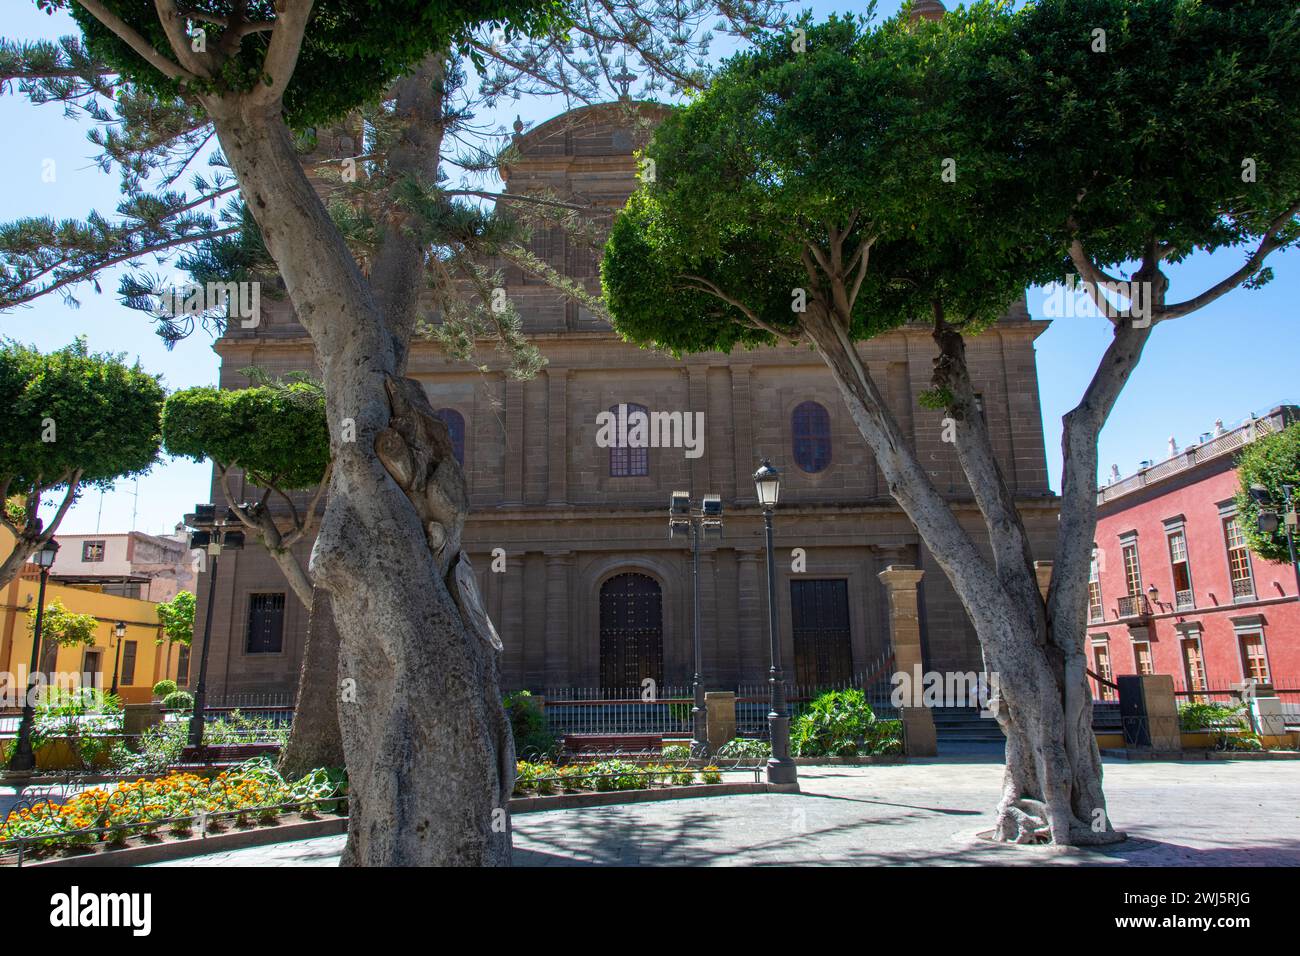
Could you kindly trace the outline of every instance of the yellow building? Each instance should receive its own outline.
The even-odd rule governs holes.
[[[119,698],[125,703],[143,703],[151,700],[153,684],[165,678],[175,679],[188,671],[188,648],[167,641],[160,625],[155,602],[104,594],[95,586],[73,586],[48,583],[44,597],[47,609],[57,599],[69,612],[93,615],[98,623],[93,646],[60,647],[47,640],[37,672],[62,686],[84,686],[88,679],[108,691],[116,668]],[[0,710],[12,709],[26,684],[32,649],[32,637],[28,626],[29,612],[35,608],[39,587],[38,569],[29,563],[18,577],[0,591],[0,672],[4,672],[6,687]],[[13,537],[0,527],[0,554],[7,553]],[[126,625],[120,644],[114,630],[119,621]]]

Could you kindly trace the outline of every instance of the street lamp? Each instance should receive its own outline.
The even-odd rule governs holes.
[[[51,537],[30,559],[40,568],[39,585],[27,690],[24,700],[17,744],[8,766],[9,773],[27,775],[35,768],[35,757],[31,742],[34,720],[34,700],[37,671],[40,665],[40,661],[45,595],[49,572],[55,560],[60,545]]]
[[[692,512],[689,491],[673,491],[670,497],[669,537],[690,535],[692,540],[694,613],[693,630],[694,663],[691,758],[704,759],[709,755],[702,671],[701,609],[699,564],[701,536],[712,539],[722,537],[722,505],[720,495],[703,495],[699,512]]]
[[[1153,584],[1148,587],[1148,592],[1150,603],[1156,607],[1158,614],[1162,611],[1163,606],[1160,604],[1159,597],[1160,592],[1157,586]]]
[[[119,621],[115,624],[113,633],[116,640],[116,649],[113,676],[111,683],[110,694],[115,696],[118,692],[119,669],[122,643],[126,633],[126,623]]]
[[[1295,541],[1295,530],[1300,520],[1292,499],[1295,488],[1290,484],[1281,485],[1284,500],[1283,515],[1279,517],[1271,495],[1267,488],[1261,484],[1251,484],[1249,491],[1257,506],[1258,513],[1257,526],[1261,533],[1271,535],[1276,533],[1280,527],[1284,527],[1289,551],[1289,555],[1296,579],[1297,596],[1300,596],[1300,563],[1297,559],[1297,553]]]
[[[772,754],[767,764],[768,783],[797,785],[797,768],[789,753],[789,728],[790,720],[785,699],[784,682],[781,665],[777,619],[776,584],[772,516],[779,498],[780,474],[765,458],[753,477],[758,500],[764,515],[768,581],[770,660],[769,684],[770,688],[770,710],[768,718]]]
[[[184,523],[191,530],[190,549],[204,549],[210,559],[209,572],[210,576],[198,680],[195,692],[193,710],[189,726],[188,745],[194,747],[201,746],[204,731],[206,698],[206,678],[210,647],[210,631],[212,619],[219,557],[223,549],[241,550],[245,541],[243,531],[226,530],[229,526],[238,524],[238,518],[230,508],[219,518],[213,504],[196,504],[194,513],[185,515]]]

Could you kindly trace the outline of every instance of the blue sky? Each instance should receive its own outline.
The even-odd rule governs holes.
[[[1236,290],[1198,314],[1159,326],[1100,439],[1100,460],[1103,477],[1115,463],[1125,475],[1135,470],[1139,460],[1164,458],[1170,434],[1183,446],[1222,418],[1228,425],[1280,403],[1300,401],[1300,389],[1294,384],[1297,353],[1295,322],[1300,293],[1300,251],[1270,258],[1278,278],[1260,291]],[[82,218],[90,208],[110,212],[119,200],[117,174],[104,174],[89,160],[96,150],[85,140],[86,127],[65,119],[59,106],[32,107],[19,95],[0,96],[0,129],[8,130],[6,148],[0,151],[0,218],[7,220],[27,215]],[[29,308],[0,314],[0,334],[52,350],[84,334],[93,350],[123,352],[162,377],[169,389],[217,383],[218,363],[209,337],[200,332],[168,352],[145,317],[117,304],[114,274],[101,282],[102,295],[87,286],[75,290],[81,307],[72,309],[56,297]],[[62,525],[66,533],[128,530],[160,531],[167,530],[196,502],[209,496],[209,465],[167,460],[137,482],[124,481],[104,496],[92,491],[74,506]],[[1109,340],[1109,324],[1100,317],[1057,318],[1037,342],[1043,422],[1052,487],[1059,489],[1061,416],[1077,402]],[[1171,301],[1195,294],[1238,267],[1245,252],[1199,256],[1171,271]],[[10,39],[52,38],[75,31],[69,17],[40,14],[32,3],[9,3],[5,35]],[[530,124],[560,112],[563,104],[552,99],[504,105],[493,121],[509,122],[517,112]],[[838,10],[857,11],[861,6],[825,0],[811,5],[818,18]],[[1041,291],[1030,290],[1030,313],[1044,317]],[[55,183],[42,182],[43,163],[55,161]],[[879,11],[888,16],[901,4],[885,0]]]

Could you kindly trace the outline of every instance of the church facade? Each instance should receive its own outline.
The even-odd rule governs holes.
[[[625,343],[601,320],[513,266],[505,268],[506,288],[547,364],[531,381],[512,380],[486,351],[487,370],[448,361],[432,341],[413,344],[408,374],[420,381],[451,432],[472,496],[465,539],[486,605],[503,641],[503,688],[628,690],[647,675],[668,686],[686,684],[692,673],[693,584],[690,539],[669,536],[668,511],[672,491],[721,497],[723,535],[701,542],[700,573],[703,673],[708,690],[728,690],[764,679],[769,665],[766,554],[752,473],[767,458],[782,474],[780,503],[774,516],[778,615],[786,675],[801,686],[849,683],[890,655],[888,596],[877,574],[891,565],[913,565],[925,572],[918,591],[922,654],[927,670],[979,671],[982,659],[971,626],[954,594],[889,491],[820,357],[809,349],[775,348],[674,357]],[[246,550],[224,554],[216,587],[208,678],[214,703],[248,694],[292,696],[308,624],[306,614],[269,556],[251,540]],[[969,363],[1002,467],[1022,509],[1037,558],[1051,558],[1058,506],[1048,486],[1033,345],[1047,323],[1031,321],[1022,301],[989,331],[968,342]],[[506,176],[511,193],[541,192],[616,209],[636,185],[635,133],[618,104],[577,109],[518,136]],[[859,349],[940,490],[980,540],[982,523],[950,444],[942,442],[941,413],[923,408],[918,395],[929,387],[934,347],[926,327],[893,330]],[[248,385],[241,370],[256,365],[275,375],[315,367],[311,342],[291,316],[264,309],[265,320],[250,330],[232,326],[219,342],[222,388]],[[562,272],[596,290],[598,262],[558,230],[535,234],[532,252]],[[632,447],[618,436],[643,415],[670,439],[656,447]],[[198,586],[202,621],[208,586],[206,573]],[[225,504],[215,479],[212,500]]]

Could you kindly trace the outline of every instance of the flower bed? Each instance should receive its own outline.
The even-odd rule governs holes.
[[[697,771],[687,764],[677,763],[640,765],[617,759],[557,765],[548,761],[540,762],[518,761],[514,796],[542,796],[565,792],[593,791],[598,792],[689,786],[699,782],[706,784],[722,783],[721,770],[715,766],[707,766]]]
[[[175,838],[188,837],[197,825],[209,832],[231,827],[273,824],[291,809],[308,818],[315,813],[340,810],[346,786],[340,777],[319,769],[294,782],[284,780],[265,757],[208,778],[192,773],[173,773],[154,779],[120,783],[114,788],[93,788],[74,795],[60,805],[50,801],[13,809],[0,825],[0,855],[17,857],[20,844],[25,855],[39,855],[57,850],[89,849],[100,843],[122,846],[132,838],[154,838],[162,831]]]

